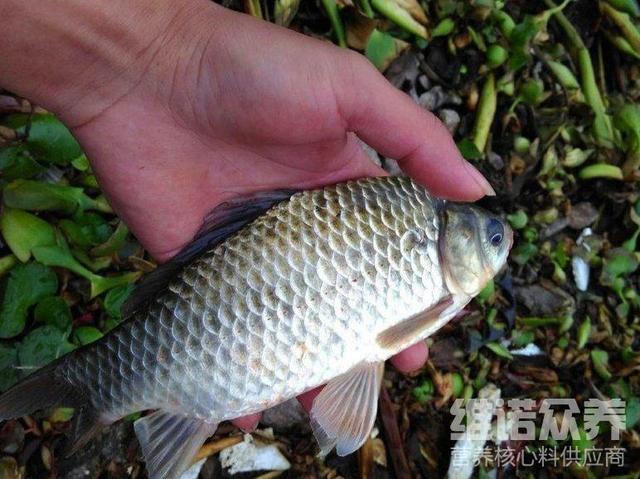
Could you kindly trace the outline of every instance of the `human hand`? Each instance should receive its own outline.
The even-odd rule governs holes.
[[[70,127],[83,146],[112,205],[151,254],[160,261],[168,260],[192,238],[210,209],[230,198],[259,190],[289,187],[309,188],[364,176],[383,175],[384,171],[372,163],[356,141],[358,136],[384,155],[397,159],[403,169],[435,194],[459,200],[474,200],[493,192],[484,178],[462,159],[445,127],[432,115],[419,107],[408,97],[395,89],[361,56],[200,0],[184,0],[165,18],[143,23],[139,28],[157,30],[138,35],[140,42],[131,46],[131,58],[115,58],[127,49],[87,44],[80,58],[89,65],[55,98],[42,88],[34,93],[38,102],[58,113]],[[423,364],[428,353],[423,341],[391,359],[398,369],[409,372]],[[107,28],[94,19],[87,28],[126,32],[135,25],[107,23]],[[256,426],[258,415],[235,421],[246,430]],[[100,7],[118,12],[118,17],[129,18],[118,10],[132,7],[111,4]],[[301,400],[309,408],[312,392]]]

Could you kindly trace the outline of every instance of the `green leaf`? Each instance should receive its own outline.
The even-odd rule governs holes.
[[[90,166],[87,156],[83,154],[76,158],[71,161],[72,166],[76,169],[83,172],[88,170]]]
[[[30,213],[20,210],[6,208],[0,218],[0,230],[7,244],[11,250],[20,261],[25,262],[31,257],[31,250],[37,246],[51,245],[55,244],[55,230],[50,224],[34,215]]]
[[[92,209],[102,210],[102,206],[84,193],[83,189],[69,186],[45,183],[29,180],[15,180],[4,188],[3,197],[5,204],[10,207],[34,211],[59,211],[68,214],[72,214],[79,210]]]
[[[433,382],[429,379],[428,379],[420,385],[416,387],[411,391],[414,397],[419,404],[426,404],[432,397],[435,390]]]
[[[52,246],[43,246],[34,248],[32,252],[36,260],[47,266],[53,266],[66,268],[83,277],[90,280],[96,275],[81,265],[72,255],[68,248],[58,245],[54,245]]]
[[[528,222],[528,218],[527,213],[523,210],[519,210],[514,213],[507,215],[507,219],[512,227],[517,230],[524,228]]]
[[[534,79],[530,79],[521,86],[519,93],[519,98],[527,104],[532,106],[536,106],[541,101],[544,90],[544,83],[540,80]]]
[[[478,159],[483,157],[483,153],[480,151],[472,140],[468,138],[466,138],[458,142],[457,146],[464,158],[468,160],[473,159]]]
[[[371,34],[367,43],[365,51],[366,56],[380,71],[384,71],[388,66],[408,45],[407,43],[379,30],[374,29]]]
[[[0,310],[0,338],[9,338],[20,334],[24,329],[29,308],[45,297],[55,294],[58,286],[57,278],[54,272],[46,266],[32,262],[14,267],[8,277]]]
[[[595,349],[591,351],[591,356],[593,367],[595,371],[600,377],[606,381],[610,380],[612,378],[612,374],[609,372],[608,367],[609,356],[607,352],[603,350]]]
[[[72,324],[72,316],[69,306],[63,298],[59,296],[53,296],[42,299],[36,306],[34,312],[34,318],[36,322],[55,326],[62,331],[68,331]]]
[[[435,26],[431,32],[431,38],[435,38],[441,36],[447,36],[454,30],[456,25],[454,20],[450,18],[444,18]]]
[[[584,321],[580,325],[578,328],[576,343],[577,341],[577,346],[580,350],[586,345],[590,337],[591,331],[591,321],[589,317],[586,317]]]
[[[509,66],[512,71],[516,71],[526,65],[530,57],[529,50],[529,43],[537,33],[540,27],[531,15],[526,15],[523,21],[512,28],[509,37],[511,45],[511,53],[509,62]]]
[[[546,63],[550,69],[554,74],[558,80],[560,84],[569,90],[576,90],[580,89],[580,86],[578,80],[570,69],[562,63],[550,60]]]
[[[128,229],[124,222],[120,221],[112,235],[102,244],[96,246],[89,251],[92,256],[105,256],[113,253],[119,250],[124,244],[128,233]]]
[[[534,244],[529,242],[520,244],[513,249],[511,254],[511,258],[519,265],[523,265],[527,263],[537,254],[538,250],[537,246]]]
[[[640,400],[637,396],[633,396],[626,400],[626,428],[629,430],[635,427],[640,421]]]
[[[108,290],[117,286],[124,285],[134,282],[141,274],[141,272],[133,272],[111,277],[102,277],[92,272],[80,264],[72,255],[68,248],[58,245],[54,246],[44,246],[34,248],[32,252],[35,258],[40,262],[48,266],[54,266],[66,268],[83,277],[89,280],[91,284],[91,288],[90,297],[92,298]]]
[[[89,344],[101,338],[103,334],[99,329],[91,326],[83,326],[75,329],[73,333],[73,340],[80,345],[84,345]]]
[[[483,303],[490,299],[494,295],[495,289],[495,284],[493,280],[494,279],[490,279],[485,286],[475,298],[481,303]]]
[[[638,269],[639,264],[634,254],[631,253],[623,248],[614,248],[608,252],[606,257],[603,262],[603,266],[601,276],[601,283],[607,286],[612,286],[616,278],[623,277],[634,272]]]
[[[78,143],[69,131],[54,115],[48,114],[38,114],[32,116],[28,136],[26,143],[31,151],[39,158],[50,163],[61,165],[65,165],[82,154],[82,151]],[[29,115],[23,114],[13,115],[6,121],[8,126],[16,129],[18,133],[24,134],[28,123]]]
[[[535,338],[535,333],[532,331],[517,331],[517,335],[512,339],[512,345],[517,348],[521,348],[526,346],[529,344],[534,342]],[[516,331],[513,332],[516,333]]]
[[[494,342],[490,342],[485,345],[488,349],[490,349],[493,353],[502,358],[511,360],[513,357],[511,354],[505,347],[498,343]]]
[[[490,68],[496,68],[504,63],[508,58],[508,53],[506,49],[499,45],[495,44],[490,46],[487,50],[486,54],[487,60],[487,66]]]
[[[106,256],[94,258],[89,256],[85,251],[78,248],[73,248],[71,251],[74,258],[93,272],[97,272],[105,269],[112,265],[112,259],[110,256]]]
[[[5,390],[12,386],[17,381],[18,377],[16,367],[18,363],[18,357],[16,348],[0,344],[0,392]]]
[[[135,288],[134,284],[129,284],[121,286],[112,289],[106,294],[103,305],[108,316],[115,319],[121,319],[122,317],[121,310],[123,305],[129,297]]]
[[[111,236],[111,228],[102,216],[94,213],[79,213],[74,216],[73,220],[68,219],[64,219],[59,222],[60,227],[69,241],[74,244],[83,248],[87,248],[95,246],[106,241]]]
[[[20,343],[18,347],[18,356],[20,365],[25,368],[34,369],[42,367],[61,356],[75,349],[74,345],[68,342],[68,333],[62,331],[56,327],[51,325],[46,325],[35,329],[28,334]]]
[[[44,171],[46,169],[34,159],[24,146],[14,146],[0,149],[0,175],[7,180],[12,180],[20,178],[30,178]]]

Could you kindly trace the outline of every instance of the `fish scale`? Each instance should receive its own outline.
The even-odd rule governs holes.
[[[70,355],[60,370],[68,381],[87,390],[92,404],[108,417],[117,418],[137,410],[156,408],[215,421],[233,418],[264,409],[325,382],[366,359],[385,358],[392,352],[380,350],[375,341],[376,335],[401,320],[435,305],[448,292],[441,277],[437,248],[438,220],[432,197],[406,177],[345,183],[325,189],[295,194],[186,267],[165,291],[156,296],[144,312],[139,312],[90,349]]]

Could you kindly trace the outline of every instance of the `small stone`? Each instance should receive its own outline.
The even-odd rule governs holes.
[[[462,102],[461,98],[455,94],[445,92],[442,86],[439,85],[432,88],[421,95],[418,100],[419,105],[430,111],[434,111],[445,105],[460,105]]]
[[[549,288],[536,284],[528,286],[514,287],[514,291],[517,303],[522,304],[529,312],[533,316],[552,316],[575,308],[575,300],[560,288],[550,286]]]
[[[589,202],[581,202],[573,205],[568,215],[569,226],[574,229],[581,230],[593,224],[598,218],[599,214],[597,209]]]
[[[431,85],[431,81],[429,79],[425,74],[421,74],[418,78],[418,83],[425,91],[429,89]]]
[[[438,116],[445,125],[451,135],[454,135],[460,123],[461,119],[459,114],[454,110],[443,108],[438,112]]]
[[[488,153],[487,158],[490,165],[496,170],[500,170],[504,169],[505,165],[505,162],[503,158],[495,152],[492,151]]]

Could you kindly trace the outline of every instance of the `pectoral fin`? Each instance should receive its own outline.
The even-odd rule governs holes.
[[[133,425],[141,447],[150,479],[177,479],[189,466],[191,461],[206,439],[216,431],[217,424],[194,418],[159,411],[137,420]]]
[[[377,336],[376,341],[380,347],[384,349],[397,350],[413,343],[421,337],[425,337],[425,332],[429,334],[438,329],[437,322],[445,311],[453,304],[453,300],[452,296],[446,296],[432,307],[393,326],[384,331]],[[431,327],[434,331],[428,331]]]
[[[353,453],[362,446],[367,439],[373,427],[377,411],[379,392],[384,369],[384,363],[364,363],[329,382],[315,399],[310,413],[313,432],[320,446],[321,455],[326,455],[336,446],[338,456],[343,456]]]

